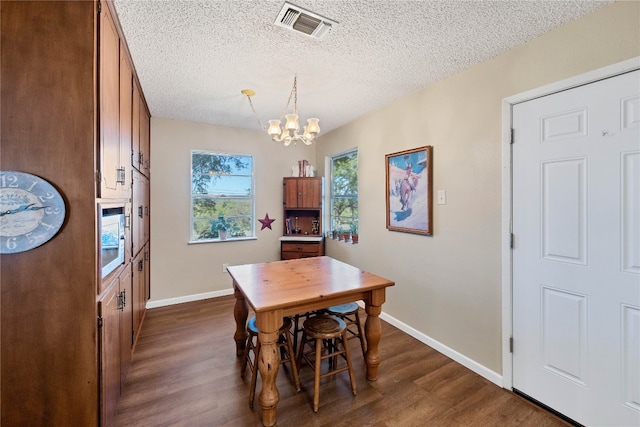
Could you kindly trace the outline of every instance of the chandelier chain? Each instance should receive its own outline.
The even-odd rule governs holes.
[[[261,130],[265,130],[267,128],[265,127],[264,127],[256,111],[251,99],[251,96],[247,95],[246,95],[252,111],[254,114],[257,120]]]

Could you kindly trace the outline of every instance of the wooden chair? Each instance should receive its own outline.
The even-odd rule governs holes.
[[[258,338],[258,329],[256,325],[256,318],[252,317],[247,324],[248,339],[247,337],[247,344],[245,348],[244,361],[240,376],[244,376],[247,366],[251,367],[251,380],[249,400],[249,406],[253,408],[258,371],[258,362],[260,353],[261,345]],[[292,325],[291,319],[287,317],[283,319],[283,324],[279,330],[279,336],[277,342],[277,346],[280,350],[280,364],[290,363],[294,384],[297,391],[301,390],[295,356],[294,349],[291,342],[290,336],[290,332]],[[250,356],[250,352],[253,352],[253,361]]]
[[[360,316],[358,303],[354,302],[333,306],[326,309],[326,313],[341,318],[345,323],[347,328],[348,340],[357,338],[359,340],[362,351],[363,357],[365,357],[366,351],[366,344],[364,332]]]
[[[327,315],[319,315],[306,320],[303,325],[303,332],[299,351],[297,355],[297,365],[300,370],[303,359],[310,366],[314,368],[314,385],[313,408],[314,412],[318,412],[320,379],[348,370],[353,395],[356,395],[356,383],[347,341],[346,323],[338,317]],[[328,369],[325,373],[321,373],[321,364],[324,359],[330,359]],[[339,367],[338,356],[346,360],[346,366]],[[311,347],[309,351],[305,353],[305,346]]]

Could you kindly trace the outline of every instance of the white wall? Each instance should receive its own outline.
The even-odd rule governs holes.
[[[620,2],[608,6],[597,12],[466,71],[442,81],[322,137],[318,146],[319,158],[357,146],[359,151],[359,199],[360,213],[358,246],[328,240],[327,254],[396,281],[395,287],[389,288],[383,312],[496,373],[501,374],[501,102],[503,98],[534,88],[640,55],[640,2]],[[441,188],[447,191],[447,205],[434,205],[434,235],[430,237],[387,231],[385,227],[385,154],[417,147],[432,144],[434,161],[434,193]]]
[[[321,136],[313,147],[284,148],[271,142],[263,132],[224,128],[200,124],[152,118],[151,251],[151,302],[231,289],[231,280],[220,271],[222,263],[238,264],[279,259],[278,238],[281,234],[282,177],[289,174],[292,163],[306,157],[321,171],[325,157],[357,146],[359,151],[360,244],[354,245],[328,240],[327,254],[397,282],[388,292],[384,312],[495,373],[501,374],[501,101],[505,97],[640,55],[640,2],[618,2],[462,73],[442,81],[337,130]],[[278,220],[272,230],[257,231],[258,241],[189,245],[189,153],[191,149],[222,150],[256,155],[257,218],[267,213]],[[434,146],[434,190],[447,189],[447,205],[434,205],[434,236],[428,237],[385,230],[384,154],[425,145]]]
[[[307,159],[313,164],[317,147],[301,145],[285,147],[272,141],[265,132],[219,127],[205,124],[164,119],[152,117],[151,122],[151,163],[152,167],[151,200],[151,306],[162,301],[232,289],[230,276],[222,271],[222,263],[237,264],[272,261],[280,259],[278,238],[282,235],[282,178],[291,174],[291,166],[301,159]],[[236,241],[230,240],[223,242],[203,244],[188,244],[190,227],[190,153],[192,149],[217,151],[253,155],[255,164],[256,222],[256,240]],[[272,228],[261,230],[261,224],[256,220],[264,218],[267,213],[273,219]]]

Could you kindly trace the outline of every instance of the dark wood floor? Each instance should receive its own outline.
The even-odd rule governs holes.
[[[366,381],[363,359],[356,340],[350,340],[356,374],[357,396],[351,394],[347,372],[323,380],[320,392],[320,407],[317,415],[312,409],[313,377],[311,370],[305,366],[301,372],[302,392],[296,393],[291,381],[287,364],[278,373],[277,383],[280,393],[278,409],[278,426],[376,426],[567,426],[562,420],[492,383],[383,321],[383,333],[380,345],[381,365],[377,382]],[[261,412],[257,397],[253,410],[248,405],[250,375],[248,371],[240,378],[240,359],[235,356],[233,305],[235,300],[230,296],[153,309],[148,311],[117,410],[117,426],[261,426]]]

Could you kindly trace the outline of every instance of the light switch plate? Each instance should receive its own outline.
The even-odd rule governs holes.
[[[438,190],[437,193],[437,204],[441,205],[445,205],[446,203],[446,190]]]

